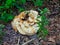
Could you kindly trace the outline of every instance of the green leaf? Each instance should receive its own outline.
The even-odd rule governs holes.
[[[48,12],[50,11],[46,8],[45,8],[39,13],[43,15],[47,13]]]
[[[32,0],[35,6],[42,6],[43,4],[43,0],[35,0],[37,1],[33,0]]]
[[[48,30],[45,28],[46,24],[47,26],[49,22],[48,21],[47,17],[46,16],[47,11],[48,13],[48,9],[46,8],[42,9],[44,10],[40,10],[41,12],[40,13],[41,15],[36,18],[41,19],[41,21],[38,20],[37,22],[39,29],[37,32],[38,37],[40,37],[44,38],[48,33]]]
[[[19,12],[21,12],[25,10],[24,8],[19,8]]]
[[[18,0],[20,4],[25,4],[26,2],[26,0]]]
[[[15,3],[15,0],[6,0],[5,7],[8,8],[12,6],[13,4],[14,1]]]
[[[21,0],[21,3],[24,4],[26,3],[26,0]]]
[[[45,26],[49,24],[49,22],[45,15],[42,15],[41,18],[43,25]]]
[[[6,22],[10,21],[15,17],[12,15],[8,14],[7,17]]]
[[[1,9],[5,8],[5,6],[0,6],[0,10]]]
[[[1,20],[5,22],[11,21],[14,17],[13,15],[6,13],[6,11],[4,11],[1,16],[0,19]]]

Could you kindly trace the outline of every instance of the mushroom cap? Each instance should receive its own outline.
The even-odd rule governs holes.
[[[37,24],[36,21],[38,13],[37,11],[31,10],[30,11],[26,11],[22,12],[17,16],[16,15],[13,21],[12,20],[12,25],[13,29],[17,32],[17,31],[22,34],[25,35],[32,35],[38,32],[36,31],[39,29]]]

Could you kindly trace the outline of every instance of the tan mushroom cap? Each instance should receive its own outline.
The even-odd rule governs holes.
[[[37,33],[38,27],[38,26],[36,22],[37,17],[38,13],[37,11],[31,10],[30,11],[26,11],[22,12],[17,16],[16,15],[13,21],[12,20],[12,25],[13,29],[17,32],[18,30],[21,34],[26,35],[32,35],[36,33]],[[27,15],[27,13],[28,13],[28,14]]]

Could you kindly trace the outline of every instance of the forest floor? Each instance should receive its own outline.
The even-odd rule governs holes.
[[[36,37],[36,34],[32,36],[25,36],[18,33],[18,32],[16,33],[12,28],[12,27],[10,23],[6,24],[6,26],[4,30],[6,32],[6,35],[4,36],[4,38],[3,38],[3,44],[2,45],[24,45],[26,43],[26,45],[60,45],[60,9],[59,8],[60,8],[60,5],[58,0],[53,0],[53,1],[45,2],[45,5],[44,6],[47,7],[50,10],[51,13],[47,17],[49,19],[49,25],[45,27],[48,29],[49,32],[49,34],[46,36],[45,39],[38,38]],[[32,40],[32,41],[31,41]],[[26,43],[27,42],[27,43]]]

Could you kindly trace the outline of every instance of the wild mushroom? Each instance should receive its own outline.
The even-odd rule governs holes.
[[[12,20],[12,25],[13,29],[17,32],[18,30],[21,34],[26,35],[32,35],[36,33],[37,33],[38,27],[37,23],[36,22],[37,17],[38,13],[37,11],[31,10],[30,11],[26,11],[22,12],[17,16],[16,15],[13,21]]]

